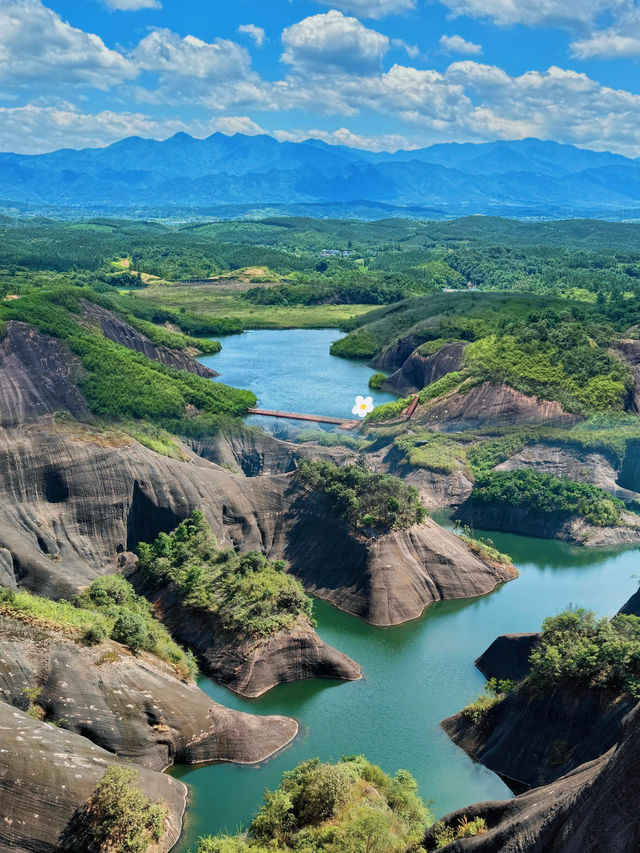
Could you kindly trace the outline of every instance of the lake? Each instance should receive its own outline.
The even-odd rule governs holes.
[[[199,684],[211,698],[229,707],[261,714],[286,714],[300,721],[300,735],[288,749],[262,766],[215,765],[172,768],[171,772],[190,786],[190,801],[180,853],[193,849],[200,835],[225,831],[232,833],[246,824],[262,802],[264,787],[277,787],[282,773],[310,756],[333,761],[345,754],[363,754],[390,773],[404,767],[417,778],[423,798],[432,800],[436,816],[479,800],[508,798],[512,794],[500,778],[472,760],[441,731],[439,721],[471,702],[483,690],[484,679],[472,664],[498,634],[538,630],[543,619],[573,605],[593,609],[602,615],[613,615],[637,588],[637,550],[604,551],[580,549],[563,543],[506,534],[489,533],[498,548],[512,556],[521,576],[482,598],[435,604],[418,620],[393,628],[373,628],[319,600],[315,605],[319,636],[362,664],[364,679],[349,683],[316,680],[279,686],[258,700],[244,700],[205,678]],[[370,368],[329,356],[328,347],[341,333],[327,330],[257,331],[224,340],[221,354],[201,360],[221,373],[221,381],[255,390],[264,406],[340,416],[357,393],[365,393]]]

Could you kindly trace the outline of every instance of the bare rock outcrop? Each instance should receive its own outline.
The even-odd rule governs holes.
[[[529,660],[532,650],[540,636],[538,632],[531,633],[518,633],[502,635],[496,638],[480,657],[475,662],[475,666],[489,679],[521,681],[530,673],[530,665]]]
[[[82,735],[112,753],[154,770],[162,770],[172,763],[192,764],[213,761],[226,761],[247,764],[263,761],[281,749],[295,737],[298,727],[294,720],[283,716],[257,716],[228,709],[208,698],[196,685],[178,680],[171,666],[144,652],[135,656],[118,644],[108,641],[90,648],[59,632],[24,623],[5,615],[0,617],[0,700],[20,708],[25,705],[24,688],[40,688],[37,705],[44,710],[46,721],[55,721],[65,729]]]
[[[474,387],[466,393],[453,393],[418,407],[413,419],[436,431],[451,432],[464,430],[479,429],[485,426],[512,426],[528,424],[543,424],[551,426],[571,426],[580,419],[576,416],[565,412],[557,401],[547,401],[533,396],[529,396],[506,385],[485,382]]]
[[[634,513],[622,511],[621,522],[615,526],[597,526],[590,523],[583,518],[564,512],[550,513],[542,515],[534,514],[525,507],[512,507],[501,503],[489,504],[476,504],[472,496],[456,510],[454,518],[462,522],[481,529],[504,531],[541,538],[558,539],[576,545],[582,545],[590,547],[609,547],[627,544],[631,545],[640,542],[640,521]]]
[[[620,610],[619,613],[625,615],[632,615],[640,617],[640,589],[638,589],[624,605]]]
[[[373,368],[389,372],[398,370],[415,349],[426,341],[425,335],[415,334],[410,334],[385,347],[379,355],[375,356],[369,365]]]
[[[386,379],[382,386],[384,390],[403,396],[417,392],[451,372],[461,370],[466,344],[462,342],[454,342],[445,345],[435,352],[430,354],[422,354],[419,347],[411,353],[398,370]]]
[[[0,339],[0,426],[14,425],[35,420],[44,415],[51,414],[59,410],[67,410],[80,419],[88,419],[89,413],[86,402],[76,383],[83,376],[83,369],[80,362],[64,345],[21,322],[9,321],[5,337]]]
[[[173,349],[155,344],[148,338],[133,327],[117,314],[94,303],[87,300],[81,300],[83,315],[90,322],[99,325],[103,335],[114,342],[140,353],[169,367],[193,373],[208,378],[213,378],[219,375],[217,372],[201,364],[183,350]]]
[[[156,590],[145,586],[134,576],[133,580],[138,589],[154,602],[155,610],[176,639],[193,650],[205,672],[217,681],[235,692],[250,698],[256,698],[279,684],[314,678],[356,680],[362,677],[360,666],[346,655],[322,641],[307,620],[301,618],[292,626],[265,637],[241,637],[225,628],[215,614],[185,605],[172,585]]]
[[[455,743],[480,762],[518,786],[532,787],[553,781],[585,762],[595,759],[613,746],[619,740],[623,718],[638,701],[628,697],[620,698],[606,691],[574,688],[559,688],[542,692],[533,690],[524,683],[482,714],[480,722],[476,723],[462,711],[443,721],[442,726]]]
[[[539,442],[527,445],[504,462],[496,466],[496,471],[530,468],[538,472],[555,476],[566,476],[573,480],[590,483],[604,489],[623,501],[628,502],[640,498],[640,493],[621,487],[618,482],[619,472],[619,462],[603,452],[586,450],[560,442],[556,443]]]
[[[640,763],[640,705],[636,705],[623,722],[622,733],[617,745],[595,760],[586,763],[550,784],[532,790],[510,801],[477,803],[448,815],[443,819],[447,825],[455,827],[464,816],[485,818],[490,831],[477,837],[456,841],[446,847],[447,853],[636,853],[640,848],[640,776],[637,770]],[[426,850],[433,851],[435,847],[433,834],[427,833]]]
[[[486,562],[474,553],[464,541],[429,519],[408,529],[368,536],[357,534],[336,516],[330,503],[324,495],[292,485],[288,517],[290,528],[283,555],[290,563],[292,571],[313,594],[375,625],[386,626],[397,624],[419,617],[427,606],[436,601],[471,597],[486,594],[499,584],[516,578],[516,572],[511,566]]]
[[[126,762],[78,735],[36,720],[4,702],[0,702],[0,802],[2,806],[2,819],[0,823],[0,849],[20,853],[58,853],[62,851],[97,853],[87,836],[82,811],[105,771],[111,765],[131,766]],[[155,849],[159,853],[169,851],[179,839],[186,800],[187,789],[183,783],[155,771],[139,768],[136,786],[154,801],[164,803],[167,811],[164,836]]]

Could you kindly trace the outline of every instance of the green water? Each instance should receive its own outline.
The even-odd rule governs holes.
[[[174,768],[172,773],[190,786],[190,803],[179,853],[191,849],[200,835],[234,830],[246,824],[261,802],[265,787],[276,787],[283,771],[312,756],[326,760],[337,759],[343,754],[363,753],[390,773],[405,767],[417,778],[423,797],[433,799],[436,815],[479,800],[511,797],[510,791],[498,777],[475,762],[454,746],[439,728],[440,721],[474,699],[483,689],[484,680],[472,662],[501,633],[537,630],[543,618],[572,604],[591,608],[602,614],[613,614],[636,589],[637,551],[604,552],[575,548],[562,543],[504,534],[490,533],[498,548],[511,554],[521,577],[482,598],[434,605],[419,620],[390,629],[373,628],[321,601],[316,604],[319,636],[360,662],[365,675],[361,681],[346,683],[317,680],[280,686],[258,700],[245,700],[204,678],[200,686],[215,700],[230,707],[261,714],[279,713],[297,718],[301,731],[295,742],[274,759],[257,768],[215,764],[198,768]],[[314,389],[307,384],[301,403],[305,406]],[[327,333],[306,330],[299,340]],[[296,357],[287,351],[290,370],[295,370]]]

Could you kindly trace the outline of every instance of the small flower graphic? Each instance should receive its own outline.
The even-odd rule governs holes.
[[[371,396],[365,397],[358,395],[356,398],[355,404],[352,410],[353,414],[363,418],[374,409],[372,397]]]

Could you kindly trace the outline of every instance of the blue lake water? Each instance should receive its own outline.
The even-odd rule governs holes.
[[[244,700],[205,678],[200,683],[209,696],[227,706],[260,714],[281,713],[297,718],[301,733],[291,746],[262,766],[211,765],[198,768],[173,768],[172,773],[190,785],[190,806],[179,853],[192,849],[200,835],[225,831],[232,832],[247,823],[260,805],[265,787],[276,787],[283,771],[310,757],[338,760],[342,755],[363,753],[390,773],[405,767],[417,778],[423,798],[432,800],[437,816],[472,802],[511,797],[510,791],[497,776],[476,763],[449,741],[439,726],[441,720],[469,703],[483,690],[484,680],[472,662],[501,633],[538,630],[543,619],[572,605],[590,608],[603,615],[613,615],[637,588],[638,550],[601,551],[581,549],[557,542],[489,532],[498,549],[511,554],[521,577],[481,598],[433,605],[421,618],[401,626],[384,629],[372,627],[319,601],[315,604],[319,635],[361,663],[365,677],[359,682],[345,683],[316,680],[280,686],[257,700]],[[306,330],[290,332],[254,332],[225,340],[222,354],[203,360],[220,371],[227,382],[255,390],[264,406],[348,417],[352,395],[365,392],[368,367],[328,357],[328,347],[336,332]]]

